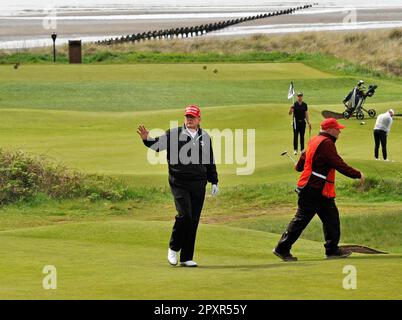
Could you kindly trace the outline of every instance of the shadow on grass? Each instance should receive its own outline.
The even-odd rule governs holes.
[[[290,266],[304,266],[308,265],[303,263],[297,262],[279,262],[281,263],[270,264],[242,265],[214,265],[200,266],[197,268],[202,269],[209,269],[213,270],[222,269],[222,270],[227,269],[243,269],[244,271],[249,270],[264,269],[268,269],[281,267]]]
[[[370,254],[372,255],[353,255],[347,258],[331,259],[321,258],[323,259],[311,259],[301,260],[304,262],[314,262],[323,261],[327,262],[340,261],[361,260],[387,260],[398,259],[402,259],[402,255],[398,254],[380,254],[376,255]]]
[[[400,254],[381,254],[379,255],[359,255],[351,256],[350,259],[359,260],[369,260],[367,259],[374,260],[381,260],[398,259],[402,259],[402,255]]]

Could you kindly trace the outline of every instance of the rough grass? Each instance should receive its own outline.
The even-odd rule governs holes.
[[[90,201],[103,200],[121,201],[131,199],[139,201],[152,202],[158,199],[165,201],[170,200],[168,188],[157,188],[148,186],[142,186],[116,179],[109,176],[91,175],[69,169],[64,165],[50,161],[45,155],[38,156],[19,150],[10,150],[0,149],[0,205],[16,202],[23,202],[35,206],[44,201],[54,199],[72,199],[85,198]],[[219,198],[214,203],[217,208],[227,206],[229,203],[232,210],[248,208],[258,209],[273,205],[288,204],[293,202],[295,197],[294,185],[289,183],[257,183],[241,185],[226,186]],[[391,178],[368,177],[364,186],[360,186],[357,182],[345,181],[338,183],[337,191],[339,196],[346,200],[352,200],[370,202],[402,201],[402,177],[400,173]]]
[[[249,37],[231,38],[199,38],[182,40],[162,41],[149,41],[137,44],[121,44],[108,47],[91,44],[84,45],[84,62],[89,63],[106,62],[110,63],[151,62],[179,62],[244,61],[281,61],[300,60],[306,55],[335,57],[338,61],[331,69],[351,73],[358,71],[375,75],[402,75],[402,45],[401,28],[392,30],[378,30],[367,32],[324,32],[278,35],[257,35]],[[52,55],[42,49],[32,49],[29,51],[16,53],[6,52],[0,55],[0,63],[14,63],[18,61],[25,63],[33,63],[52,62]],[[58,62],[67,63],[67,47],[60,47],[59,51]],[[381,38],[381,45],[373,45],[378,43]],[[160,53],[165,53],[161,57]]]
[[[122,200],[134,195],[134,193],[130,193],[127,188],[111,177],[96,175],[88,175],[68,168],[60,164],[50,162],[45,156],[38,156],[27,153],[22,150],[10,150],[0,149],[0,205],[16,202],[25,201],[34,201],[33,198],[46,196],[50,199],[65,199],[83,197],[88,197],[89,200],[93,201],[101,199]]]

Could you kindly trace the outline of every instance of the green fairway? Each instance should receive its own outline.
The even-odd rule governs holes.
[[[365,119],[365,126],[355,119],[340,121],[347,126],[337,143],[338,151],[347,162],[361,170],[370,178],[385,182],[378,189],[357,193],[349,180],[339,174],[339,205],[341,214],[343,243],[369,245],[392,254],[373,256],[353,255],[349,260],[325,261],[321,225],[316,218],[295,247],[295,253],[301,261],[293,264],[282,263],[270,253],[296,209],[296,195],[292,189],[298,176],[289,160],[279,155],[285,150],[292,151],[291,117],[287,114],[290,104],[286,97],[290,81],[294,80],[296,90],[304,90],[315,135],[318,131],[322,110],[343,111],[342,100],[360,77],[328,73],[301,63],[207,64],[62,65],[23,65],[16,71],[10,66],[0,66],[0,147],[19,148],[37,154],[44,154],[54,161],[86,173],[98,173],[121,178],[132,188],[140,190],[144,198],[118,202],[78,199],[55,201],[41,199],[0,207],[0,298],[45,299],[77,298],[170,299],[401,299],[402,271],[402,200],[401,189],[402,155],[400,138],[402,134],[401,118],[395,118],[388,146],[391,162],[374,161],[372,132],[375,119]],[[137,125],[143,124],[149,129],[168,129],[170,120],[181,124],[184,105],[198,103],[202,110],[202,126],[206,129],[254,129],[256,140],[255,172],[251,175],[236,175],[236,169],[245,165],[218,163],[221,194],[215,199],[208,194],[197,243],[196,260],[201,266],[192,270],[170,267],[166,262],[167,245],[175,210],[168,191],[167,165],[150,165],[147,160],[147,150],[135,132]],[[399,113],[402,100],[402,84],[400,80],[365,79],[367,83],[380,85],[375,96],[366,103],[380,113],[392,107]],[[58,290],[42,289],[42,267],[53,264],[58,270]],[[350,264],[358,269],[358,290],[346,290],[342,288],[343,267]]]
[[[1,298],[81,298],[188,299],[281,299],[342,298],[346,299],[361,298],[371,299],[384,298],[400,299],[400,272],[401,256],[392,255],[369,258],[360,256],[340,261],[322,261],[322,246],[315,242],[301,240],[294,251],[303,261],[292,264],[281,263],[269,253],[278,236],[262,232],[218,226],[203,226],[200,231],[198,257],[202,264],[198,269],[173,268],[166,265],[165,256],[170,224],[158,222],[118,221],[117,222],[89,223],[21,230],[1,233],[0,238],[2,243],[1,256],[8,258],[1,263],[2,282],[0,293]],[[58,290],[44,291],[41,284],[43,265],[55,265],[58,271]],[[342,272],[345,265],[354,265],[358,271],[358,290],[343,290],[342,281],[345,276]]]
[[[307,93],[306,97],[311,104],[340,104],[344,97],[359,79],[355,77],[338,77],[312,68],[299,63],[287,63],[255,64],[208,64],[207,70],[203,70],[203,64],[137,65],[99,65],[77,66],[61,65],[57,66],[41,65],[25,65],[16,70],[9,66],[0,66],[0,108],[26,108],[89,111],[120,111],[153,110],[181,107],[194,100],[203,107],[233,105],[249,105],[271,103],[281,104],[285,102],[290,80],[295,80],[296,90],[303,90]],[[376,80],[380,94],[374,98],[376,102],[399,101],[402,84],[385,80]],[[215,68],[219,73],[212,73]]]
[[[135,132],[137,125],[143,123],[150,129],[158,128],[168,130],[170,121],[176,121],[181,125],[182,117],[182,109],[154,111],[150,112],[141,111],[135,112],[86,112],[30,110],[14,110],[4,109],[2,113],[2,124],[0,130],[0,144],[9,147],[13,146],[37,153],[43,153],[74,168],[85,171],[125,176],[136,181],[145,181],[149,184],[155,185],[166,184],[166,165],[152,165],[147,162],[147,151]],[[287,115],[288,105],[268,105],[228,106],[203,109],[203,128],[233,129],[240,128],[256,130],[256,153],[255,174],[246,176],[236,176],[236,168],[245,167],[240,164],[224,164],[224,143],[222,147],[219,168],[222,183],[226,184],[274,182],[292,182],[297,176],[289,160],[279,156],[285,150],[292,150],[292,136],[291,119]],[[372,132],[374,120],[368,119],[365,126],[354,120],[345,121],[347,128],[341,136],[338,146],[341,154],[354,165],[367,173],[377,177],[379,170],[384,178],[395,176],[396,172],[402,172],[402,157],[398,137],[402,132],[399,119],[396,119],[392,133],[389,139],[389,148],[390,156],[394,163],[374,162]],[[321,118],[320,111],[324,108],[336,109],[338,106],[319,106],[309,106],[314,128],[313,134],[317,132]],[[377,104],[377,111],[385,111],[389,104]]]

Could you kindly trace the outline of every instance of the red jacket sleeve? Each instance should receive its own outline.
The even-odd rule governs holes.
[[[321,154],[325,160],[325,162],[342,174],[348,177],[355,179],[360,179],[361,175],[360,171],[357,170],[346,164],[342,158],[341,158],[337,152],[335,144],[331,141],[323,141],[322,143],[322,147],[325,147],[326,151],[321,153]]]
[[[300,157],[296,165],[295,166],[295,170],[299,172],[302,172],[304,169],[305,162],[306,156],[306,152],[303,152]]]

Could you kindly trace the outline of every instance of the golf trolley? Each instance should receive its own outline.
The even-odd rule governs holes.
[[[355,116],[359,120],[363,120],[365,116],[364,111],[368,114],[370,118],[374,118],[376,115],[376,111],[373,109],[365,109],[364,107],[365,101],[367,97],[371,97],[375,94],[375,90],[379,87],[376,85],[369,85],[368,89],[365,93],[365,87],[363,86],[364,82],[360,80],[357,85],[346,97],[343,101],[344,105],[345,105],[346,109],[343,113],[343,117],[348,120],[351,116]]]

